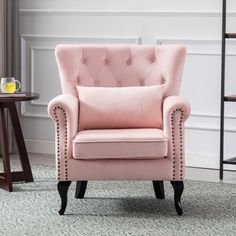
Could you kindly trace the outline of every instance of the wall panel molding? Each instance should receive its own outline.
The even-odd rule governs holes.
[[[34,63],[36,51],[54,51],[57,44],[71,43],[72,44],[88,44],[92,43],[105,44],[141,44],[141,36],[127,37],[86,37],[74,36],[52,35],[29,35],[21,34],[21,49],[22,63],[21,67],[22,75],[22,87],[27,88],[33,92],[35,92],[35,63]],[[21,116],[25,117],[38,118],[49,118],[47,114],[47,103],[36,100],[37,101],[32,101],[26,104],[25,103],[21,105]],[[28,109],[30,108],[34,108],[33,112]],[[43,110],[43,114],[42,111],[37,110]]]
[[[200,56],[204,57],[209,56],[221,56],[221,40],[215,39],[199,39],[185,38],[187,39],[179,38],[156,38],[156,44],[181,44],[186,45],[187,49],[187,55],[194,56]],[[190,130],[201,130],[206,131],[219,132],[219,127],[220,113],[209,113],[195,112],[193,111],[190,116],[190,120],[187,123],[185,127]],[[236,117],[235,115],[226,114],[225,121],[229,123],[226,127],[225,130],[226,133],[235,133],[236,129],[233,123],[235,123]],[[228,50],[226,54],[229,57],[236,57],[236,40],[228,40],[228,46],[230,46],[230,53]],[[195,124],[193,126],[194,121],[199,121],[196,123],[201,123],[201,125]],[[202,123],[206,123],[203,126]]]
[[[54,34],[49,35],[45,35],[37,34],[38,35],[30,34],[21,34],[21,42],[22,40],[27,41],[43,41],[61,43],[59,42],[65,40],[66,42],[75,43],[79,43],[77,44],[84,43],[132,43],[141,44],[141,36],[125,37],[91,37],[71,35],[65,35],[67,36],[61,35],[52,35]]]
[[[27,57],[26,56],[25,49],[29,43],[30,53],[30,69],[31,73],[30,78],[28,78],[31,87],[31,91],[34,91],[35,78],[34,75],[34,61],[35,51],[53,51],[55,47],[51,45],[56,45],[58,41],[74,43],[132,43],[141,44],[141,37],[133,37],[123,38],[113,37],[109,38],[85,37],[67,36],[53,35],[22,35],[22,45],[26,45],[22,48],[23,54],[23,58]],[[197,39],[161,38],[163,39],[158,38],[155,43],[159,44],[178,43],[186,45],[205,45],[212,45],[216,46],[220,45],[220,40],[212,39]],[[48,119],[48,116],[46,112],[47,103],[38,101],[31,101],[31,106],[36,106],[43,107],[44,113],[40,113],[27,111],[27,107],[24,105],[21,106],[21,115],[24,117],[39,118]],[[205,121],[206,125],[191,125],[191,121],[190,124],[186,124],[186,129],[211,131],[215,132],[219,132],[219,127],[214,125],[210,126]],[[194,49],[192,48],[188,53],[188,55],[197,55],[206,56],[211,55],[216,56],[221,54],[215,48],[207,51],[203,50]],[[219,114],[215,113],[207,113],[193,112],[190,116],[196,119],[212,118],[218,121],[219,119]],[[236,128],[230,128],[230,127],[225,130],[227,132],[236,132]],[[236,116],[229,115],[225,118],[235,120]],[[236,45],[234,41],[228,42],[232,45]],[[229,55],[236,56],[236,52]],[[43,47],[40,43],[44,42]],[[30,44],[34,41],[33,45]]]
[[[156,38],[155,40],[156,44],[179,44],[186,45],[187,51],[187,55],[195,55],[208,56],[212,56],[216,55],[217,56],[221,56],[221,40],[215,39],[197,39],[185,38],[187,39],[179,38]],[[226,47],[226,56],[236,56],[236,47],[234,49],[231,47],[229,52]],[[236,46],[236,41],[232,39],[228,39],[227,42],[227,46],[232,46]],[[199,47],[200,45],[199,49],[196,49],[198,45]]]
[[[134,10],[130,11],[123,10],[125,11],[116,11],[108,10],[104,11],[98,10],[76,10],[70,9],[66,10],[54,9],[20,9],[20,15],[68,15],[89,16],[131,16],[150,17],[154,16],[159,17],[182,17],[180,18],[187,17],[221,17],[221,12],[215,12],[207,11],[209,12],[185,11],[138,11]],[[229,12],[226,14],[230,17],[236,17],[236,12]]]
[[[54,53],[55,48],[53,47],[32,47],[30,48],[31,52],[31,75],[30,79],[31,85],[31,92],[36,92],[35,89],[35,62],[34,64],[35,53],[38,49],[38,51],[44,51],[42,50],[49,51],[53,51]],[[37,101],[39,100],[32,100],[29,102],[33,105],[39,106],[43,106],[47,107],[48,103],[42,102]]]

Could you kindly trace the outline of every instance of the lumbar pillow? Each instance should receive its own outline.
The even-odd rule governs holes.
[[[156,86],[134,87],[91,87],[77,86],[80,104],[79,121],[79,130],[90,129],[103,129],[126,128],[160,128],[162,124],[162,99],[164,91],[164,85],[157,85]]]

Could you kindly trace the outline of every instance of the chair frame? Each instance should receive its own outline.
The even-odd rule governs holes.
[[[111,169],[116,173],[104,173],[99,160],[93,160],[85,162],[79,159],[74,159],[72,153],[72,141],[78,132],[79,100],[75,87],[81,80],[75,81],[73,75],[79,74],[77,62],[82,66],[87,66],[86,52],[85,48],[92,47],[88,49],[97,48],[105,53],[96,58],[104,60],[104,66],[109,66],[110,60],[104,59],[104,55],[107,56],[114,46],[89,45],[59,45],[56,49],[56,56],[60,74],[63,94],[58,96],[51,100],[48,106],[48,112],[56,127],[56,163],[58,183],[57,187],[61,200],[61,207],[59,211],[59,215],[64,215],[67,204],[67,193],[72,181],[76,181],[76,187],[75,198],[79,199],[84,198],[88,181],[93,180],[148,180],[152,181],[156,199],[165,199],[164,186],[164,181],[170,181],[174,191],[174,202],[176,211],[178,215],[182,215],[181,197],[184,189],[184,123],[190,115],[190,105],[188,101],[178,95],[186,51],[185,47],[178,45],[161,45],[157,46],[135,45],[117,46],[129,55],[129,59],[125,58],[120,65],[132,66],[136,69],[130,59],[132,50],[147,50],[150,56],[143,59],[148,60],[149,66],[154,63],[159,63],[162,77],[160,78],[166,86],[166,92],[163,101],[162,109],[163,115],[163,122],[162,129],[165,136],[168,140],[168,154],[164,158],[149,160],[141,160],[137,161],[133,160],[129,160],[122,162],[115,160],[105,164],[107,169],[112,166],[111,162],[115,163],[115,168]],[[98,86],[98,82],[93,77],[94,86]],[[89,172],[95,168],[99,174]],[[126,173],[125,176],[119,176],[119,172]],[[144,86],[144,81],[140,80],[140,86]],[[121,86],[121,84],[114,84],[114,86]],[[78,85],[83,86],[82,82]],[[162,171],[164,166],[165,172]],[[142,65],[146,66],[146,62]],[[150,62],[150,57],[153,58]]]

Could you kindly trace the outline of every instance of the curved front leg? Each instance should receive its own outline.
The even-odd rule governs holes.
[[[67,205],[67,195],[69,187],[71,183],[71,181],[60,181],[57,186],[59,194],[61,198],[61,209],[59,211],[59,215],[64,215],[65,210]]]
[[[184,188],[184,184],[183,181],[171,181],[171,185],[173,186],[174,190],[174,198],[175,208],[178,215],[182,215],[183,213],[182,207],[181,204],[181,196],[183,192]]]

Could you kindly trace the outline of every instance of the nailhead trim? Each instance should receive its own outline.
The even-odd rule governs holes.
[[[175,141],[174,132],[174,115],[176,111],[176,110],[172,112],[171,116],[171,120],[172,134],[172,147],[173,163],[172,167],[173,169],[173,180],[175,180],[175,162],[176,164],[175,157],[175,144],[174,139]]]
[[[183,145],[182,147],[183,139],[183,110],[179,109],[181,112],[180,122],[179,126],[180,130],[180,180],[183,180]]]
[[[172,113],[171,115],[171,119],[172,135],[172,146],[173,164],[172,166],[173,170],[173,180],[177,179],[176,178],[176,159],[176,155],[175,150],[176,152],[175,141],[174,123],[174,118],[175,112],[176,112],[180,111],[181,113],[179,126],[180,134],[180,180],[184,179],[183,178],[183,145],[183,129],[182,131],[183,125],[183,110],[179,109],[175,109]]]
[[[65,133],[65,154],[64,152],[65,160],[65,180],[68,180],[68,167],[67,162],[68,158],[68,154],[67,149],[68,151],[67,134],[68,134],[67,127],[67,118],[66,114],[65,109],[59,106],[58,106],[53,109],[53,113],[56,121],[57,139],[57,154],[58,172],[58,180],[62,179],[61,178],[60,167],[61,169],[60,154],[60,142],[59,125],[59,121],[58,117],[56,113],[56,110],[61,110],[63,112],[65,123],[65,128],[66,126]]]

